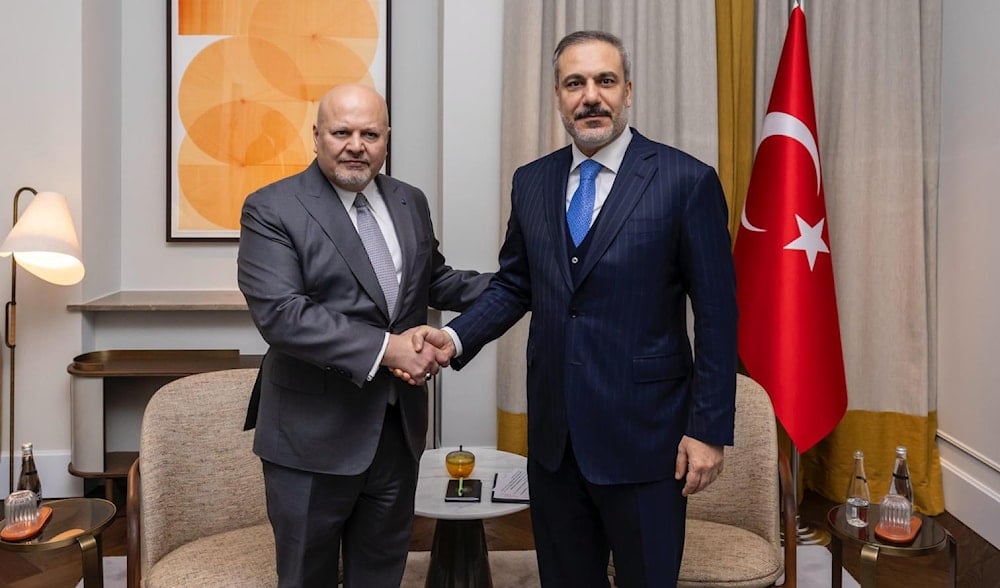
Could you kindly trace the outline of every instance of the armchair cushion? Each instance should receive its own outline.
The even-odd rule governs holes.
[[[242,588],[269,588],[277,585],[274,557],[275,548],[273,534],[269,524],[265,523],[203,537],[182,545],[166,555],[152,566],[142,580],[145,588],[174,588],[180,586],[202,586]],[[248,554],[259,554],[255,557],[247,557]]]
[[[735,526],[688,518],[685,536],[685,545],[681,567],[683,574],[678,586],[684,588],[690,588],[699,586],[754,587],[773,584],[783,573],[783,563],[771,543],[754,533]],[[743,577],[746,581],[734,580]]]

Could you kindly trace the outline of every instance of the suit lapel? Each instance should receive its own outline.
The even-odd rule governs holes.
[[[373,299],[388,321],[389,315],[384,295],[361,239],[339,197],[314,160],[310,167],[305,171],[304,191],[296,196],[302,205],[315,220],[337,249],[363,290]]]
[[[566,192],[572,157],[572,149],[568,146],[556,152],[550,160],[552,169],[543,171],[544,183],[541,187],[541,194],[544,199],[544,208],[545,219],[557,257],[557,265],[568,287],[573,288],[572,278],[568,261],[568,253],[566,239]]]
[[[611,190],[600,213],[600,222],[596,223],[589,248],[578,274],[578,284],[583,282],[595,265],[601,259],[646,190],[656,170],[654,149],[649,145],[649,141],[633,130],[634,136],[627,150]]]

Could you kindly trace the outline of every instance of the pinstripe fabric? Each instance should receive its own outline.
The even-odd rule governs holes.
[[[712,168],[673,148],[650,141],[633,130],[634,135],[608,199],[591,231],[588,252],[571,273],[565,222],[565,193],[571,158],[569,146],[518,169],[514,176],[508,230],[500,254],[500,268],[489,288],[465,313],[450,323],[462,341],[464,353],[452,363],[457,368],[471,360],[481,347],[504,332],[526,312],[532,311],[527,347],[528,454],[551,471],[560,463],[568,433],[571,437],[581,472],[594,484],[611,484],[653,481],[672,476],[677,445],[683,433],[712,444],[732,444],[736,357],[735,332],[735,283],[727,224],[727,210],[719,179]],[[687,335],[685,297],[690,296],[696,319],[694,358]]]

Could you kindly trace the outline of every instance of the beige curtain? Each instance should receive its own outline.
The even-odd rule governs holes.
[[[602,29],[620,36],[632,55],[634,96],[629,123],[649,138],[678,147],[714,166],[719,164],[715,5],[701,0],[679,0],[671,3],[657,0],[509,0],[504,3],[504,42],[501,182],[503,186],[499,237],[502,241],[509,212],[509,193],[514,169],[569,142],[556,111],[551,55],[559,39],[569,32],[584,29]],[[526,454],[525,352],[528,320],[524,319],[501,339],[498,346],[498,448]]]
[[[833,258],[849,397],[848,412],[834,433],[802,457],[805,485],[838,502],[844,498],[854,449],[865,451],[866,470],[873,499],[878,500],[887,491],[896,445],[907,445],[917,509],[930,514],[940,513],[944,506],[935,436],[937,426],[934,342],[936,335],[936,226],[941,44],[941,0],[884,3],[855,0],[838,2],[804,1]],[[759,131],[788,21],[788,0],[759,0],[758,11],[756,106]]]

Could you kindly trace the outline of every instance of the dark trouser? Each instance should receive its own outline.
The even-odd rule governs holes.
[[[567,443],[566,452],[558,469],[551,473],[529,457],[528,468],[531,497],[531,515],[541,581],[543,588],[602,588],[608,586],[607,568],[610,551],[614,553],[617,586],[628,588],[676,587],[682,552],[685,526],[686,499],[680,495],[683,483],[672,478],[643,484],[598,485],[588,482],[580,472],[571,444]]]
[[[344,564],[344,584],[346,588],[398,588],[403,574],[411,535],[418,464],[410,452],[405,440],[398,408],[388,407],[379,446],[368,470],[356,476],[327,475],[287,468],[265,461],[263,465],[268,515],[275,533],[277,568],[280,587],[316,587],[337,586],[338,552],[342,547]]]

